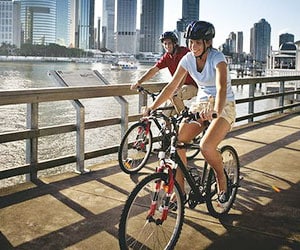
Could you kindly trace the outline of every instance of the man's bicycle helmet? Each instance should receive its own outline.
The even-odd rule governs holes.
[[[167,39],[172,39],[170,40],[174,43],[178,43],[178,38],[175,32],[169,31],[162,33],[159,39],[160,39],[160,40],[162,44],[164,40]]]
[[[184,35],[184,38],[188,39],[197,40],[210,40],[214,38],[215,36],[215,31],[214,27],[211,23],[204,21],[193,21],[187,26],[186,31]]]

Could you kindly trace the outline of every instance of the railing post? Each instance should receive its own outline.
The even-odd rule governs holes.
[[[76,168],[75,172],[82,174],[89,172],[91,172],[89,170],[84,168],[85,150],[84,146],[85,142],[85,109],[82,103],[78,100],[72,100],[71,104],[75,107],[76,113],[76,164]],[[61,86],[70,86],[55,72],[57,71],[50,71],[50,76],[54,78]]]
[[[24,179],[28,182],[29,181],[36,180],[37,178],[37,171],[38,151],[38,139],[36,136],[33,138],[26,139],[26,161],[30,166],[30,174],[26,174]],[[26,125],[28,129],[33,130],[37,130],[38,128],[38,103],[30,103],[28,104],[27,105],[27,110]]]
[[[253,115],[254,111],[254,103],[253,99],[250,98],[252,98],[254,97],[255,87],[255,85],[257,84],[253,83],[249,85],[249,95],[250,101],[249,99],[248,108],[248,113]],[[253,120],[253,116],[252,116],[249,118],[248,119],[249,124],[251,122],[253,122],[254,118]]]
[[[77,157],[76,166],[76,172],[81,174],[85,173],[89,171],[84,168],[84,154],[85,150],[84,146],[85,142],[85,111],[84,107],[80,101],[76,100],[75,99],[74,104],[74,105],[76,109],[76,128],[77,126],[76,135],[76,159]]]
[[[115,97],[115,98],[121,106],[121,138],[123,137],[125,133],[128,129],[128,125],[129,121],[128,119],[129,109],[129,105],[126,99],[122,96],[117,96],[119,97]],[[107,79],[102,76],[97,70],[94,70],[94,72],[99,79],[106,85],[111,85],[107,80]],[[127,148],[126,146],[125,148]]]
[[[279,93],[283,94],[279,97],[279,107],[282,107],[283,108],[284,106],[284,100],[285,92],[284,94],[285,90],[285,86],[284,88],[285,83],[284,81],[280,81],[279,92]],[[283,113],[283,109],[282,109],[281,109],[280,113]]]
[[[138,110],[140,114],[141,112],[141,110],[143,106],[147,106],[147,95],[145,95],[142,93],[140,93],[139,96],[139,103]]]

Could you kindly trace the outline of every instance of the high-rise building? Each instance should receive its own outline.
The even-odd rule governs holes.
[[[236,46],[237,42],[236,37],[236,33],[232,32],[231,31],[228,38],[228,44],[229,52],[232,53],[236,53]]]
[[[12,0],[1,0],[0,3],[0,44],[4,43],[11,44],[12,46],[13,42],[13,31],[12,33],[13,27],[13,5]]]
[[[261,19],[259,22],[254,24],[253,28],[251,28],[250,41],[250,52],[252,55],[254,60],[258,62],[267,62],[271,47],[271,27],[269,23],[264,19]]]
[[[158,53],[162,51],[162,47],[159,38],[163,31],[163,23],[164,5],[164,1],[160,0],[151,0],[153,1],[146,0],[142,0],[141,17],[140,41],[140,52],[154,52]]]
[[[57,0],[57,6],[56,11],[57,9],[56,22],[56,43],[63,46],[69,47],[70,45],[70,37],[71,17],[70,0]]]
[[[121,52],[133,54],[136,54],[136,28],[137,6],[137,0],[118,0],[117,3],[117,23],[116,28],[117,26],[116,33],[116,50],[117,52]]]
[[[17,47],[20,47],[21,37],[20,13],[20,2],[9,0],[0,0],[0,45],[3,43],[14,45]]]
[[[101,29],[101,19],[102,18],[98,17],[97,22],[97,28],[95,30],[95,49],[99,49],[98,50],[101,48],[100,45]]]
[[[76,43],[75,41],[76,27],[76,0],[70,0],[70,28],[69,39],[70,43],[69,47],[74,48]]]
[[[115,0],[103,0],[102,5],[102,25],[101,36],[102,34],[101,41],[101,48],[105,48],[112,51],[115,51],[115,39],[114,35],[115,17]]]
[[[94,46],[94,16],[95,0],[76,0],[76,5],[75,24],[76,22],[75,41],[76,47],[84,50],[88,49],[92,49]]]
[[[33,44],[42,44],[46,45],[50,43],[56,43],[56,0],[46,0],[48,1],[40,0],[21,0],[21,21],[22,27],[24,34],[24,41],[22,42]]]
[[[293,34],[285,33],[283,35],[282,33],[279,37],[279,47],[284,43],[290,42],[294,43],[294,36]]]
[[[237,32],[237,52],[238,54],[242,54],[243,52],[243,33],[244,32],[241,31]]]
[[[180,32],[184,32],[188,24],[195,20],[199,20],[199,9],[200,3],[199,5],[200,0],[182,0],[182,18],[178,21],[177,22],[177,31]]]

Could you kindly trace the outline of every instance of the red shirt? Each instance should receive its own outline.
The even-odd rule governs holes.
[[[181,59],[184,55],[190,51],[188,48],[181,46],[176,46],[174,54],[165,53],[155,65],[157,67],[160,69],[162,69],[167,67],[172,76],[173,76]],[[196,84],[189,74],[187,76],[184,84],[186,85],[190,85],[191,84],[195,86],[197,86]]]

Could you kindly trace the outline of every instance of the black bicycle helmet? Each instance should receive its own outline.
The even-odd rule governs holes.
[[[160,39],[160,40],[162,44],[164,40],[167,39],[172,39],[170,40],[174,43],[178,43],[178,38],[175,32],[169,31],[162,33],[159,39]]]
[[[187,26],[186,31],[184,35],[184,38],[188,39],[199,40],[210,40],[214,38],[215,36],[215,31],[214,27],[211,23],[204,21],[193,21]]]

